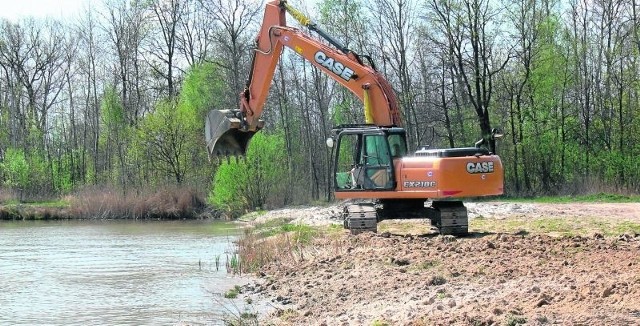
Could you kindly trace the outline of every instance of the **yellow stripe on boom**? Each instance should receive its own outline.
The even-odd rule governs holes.
[[[370,124],[374,123],[373,122],[373,116],[371,103],[369,94],[369,90],[368,87],[364,89],[364,94],[363,98],[365,114],[365,123]]]
[[[301,12],[296,9],[292,7],[285,1],[282,2],[282,3],[284,7],[291,16],[295,18],[298,22],[304,26],[308,26],[311,22],[311,20]]]

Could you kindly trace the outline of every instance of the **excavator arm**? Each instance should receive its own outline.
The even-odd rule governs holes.
[[[364,64],[359,55],[347,49],[320,29],[301,13],[293,8],[284,0],[275,0],[266,4],[264,16],[260,31],[256,39],[256,47],[246,88],[241,92],[239,110],[212,110],[207,117],[205,130],[208,149],[210,156],[244,155],[251,137],[264,126],[264,122],[260,119],[276,69],[277,64],[284,47],[289,48],[352,92],[365,104],[365,122],[379,126],[402,126],[400,112],[393,89],[382,75],[371,66]],[[300,30],[286,25],[286,15],[287,11],[303,25],[316,32],[332,45],[332,47],[306,34]]]

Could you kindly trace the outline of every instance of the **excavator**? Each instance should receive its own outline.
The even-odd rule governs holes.
[[[390,219],[429,219],[442,235],[464,235],[468,233],[468,214],[461,198],[502,195],[503,191],[503,168],[500,158],[482,145],[487,139],[481,140],[471,147],[440,149],[421,148],[409,154],[407,139],[397,98],[390,84],[376,69],[371,57],[355,53],[333,38],[285,0],[272,0],[265,4],[264,16],[258,36],[246,87],[240,94],[239,109],[211,110],[206,117],[205,136],[210,157],[244,156],[251,137],[265,126],[261,117],[278,61],[285,47],[289,48],[350,91],[363,102],[365,123],[340,125],[333,128],[326,145],[331,146],[333,165],[333,185],[336,199],[351,199],[352,204],[346,205],[342,214],[344,227],[354,234],[366,231],[377,232],[378,222]],[[299,29],[286,25],[286,12],[303,26],[320,36],[314,37]],[[491,137],[500,136],[496,132]]]

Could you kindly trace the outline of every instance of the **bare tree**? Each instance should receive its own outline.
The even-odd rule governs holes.
[[[396,83],[402,113],[405,121],[410,143],[416,146],[423,142],[420,124],[424,127],[423,121],[419,117],[420,113],[416,105],[417,90],[413,85],[416,76],[412,74],[413,56],[415,49],[411,44],[416,44],[417,10],[416,2],[412,0],[375,0],[368,3],[373,19],[375,32],[373,36],[379,45],[378,52],[382,51],[383,69],[388,76],[393,76],[392,80]],[[387,71],[387,64],[390,69]]]
[[[147,27],[147,19],[143,3],[139,0],[130,1],[124,0],[106,0],[105,5],[106,9],[105,20],[103,28],[111,42],[118,63],[113,66],[118,80],[121,101],[126,113],[129,124],[136,125],[139,118],[145,111],[145,102],[142,87],[143,72],[141,66],[141,49]]]
[[[1,43],[0,54],[0,63],[7,73],[14,76],[18,85],[24,87],[26,100],[26,110],[22,111],[18,107],[17,117],[23,132],[27,132],[31,126],[36,127],[39,132],[35,144],[29,143],[27,139],[29,135],[23,133],[21,140],[25,148],[32,145],[37,145],[44,150],[46,143],[47,115],[52,106],[58,102],[58,96],[63,88],[64,83],[63,79],[65,66],[63,53],[65,41],[60,25],[50,22],[40,24],[33,20],[28,20],[20,24],[13,24],[6,22],[3,26],[4,39]]]
[[[186,0],[153,0],[150,5],[154,22],[159,28],[155,29],[159,35],[148,38],[149,43],[149,47],[146,53],[151,59],[146,60],[155,73],[165,79],[167,87],[166,95],[170,98],[174,98],[176,94],[176,89],[174,77],[175,62],[176,58],[175,54],[177,47],[178,39],[177,32],[180,25],[186,12]]]
[[[469,100],[477,116],[483,139],[488,143],[490,151],[495,152],[495,140],[490,137],[491,131],[490,110],[491,98],[493,91],[493,82],[496,74],[500,72],[508,63],[509,55],[500,62],[497,57],[496,41],[497,35],[490,35],[490,21],[496,18],[496,12],[492,10],[487,0],[465,0],[443,1],[434,0],[430,2],[430,7],[436,14],[442,18],[441,22],[461,22],[460,26],[445,26],[444,30],[448,33],[446,38],[450,44],[454,61],[454,72],[461,78]],[[453,33],[457,28],[461,28],[461,34]],[[450,15],[454,15],[453,20],[449,19]],[[450,9],[454,14],[449,13]],[[510,48],[505,50],[510,52]]]
[[[78,51],[80,73],[83,75],[81,84],[82,86],[84,107],[82,111],[82,120],[83,124],[82,133],[82,151],[81,157],[83,176],[83,181],[88,182],[85,178],[88,172],[87,152],[91,153],[93,160],[91,166],[93,167],[92,174],[94,177],[92,181],[96,184],[97,180],[99,161],[99,152],[98,143],[101,130],[100,119],[100,111],[99,92],[98,85],[104,82],[100,80],[99,73],[99,56],[102,51],[99,39],[97,18],[92,8],[88,7],[84,11],[79,20],[76,28],[79,42]]]
[[[185,0],[184,16],[180,21],[177,36],[177,49],[182,55],[190,66],[199,64],[210,58],[213,45],[212,40],[215,25],[214,20],[204,9],[201,2],[197,0]]]
[[[230,89],[230,96],[228,100],[228,105],[234,108],[237,104],[237,96],[244,88],[244,79],[248,74],[249,60],[254,43],[250,42],[255,34],[251,33],[251,29],[259,18],[264,9],[263,5],[254,1],[228,0],[200,0],[207,13],[213,17],[219,28],[216,28],[214,38],[218,47],[217,52],[216,61],[226,70]]]

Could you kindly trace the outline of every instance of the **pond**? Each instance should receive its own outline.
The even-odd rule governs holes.
[[[57,221],[53,222],[0,222],[0,325],[73,325],[107,324],[134,325],[210,324],[218,324],[228,308],[220,294],[244,281],[227,273],[225,264],[233,251],[233,242],[240,232],[238,225],[226,222],[197,221],[145,222],[123,221]]]

